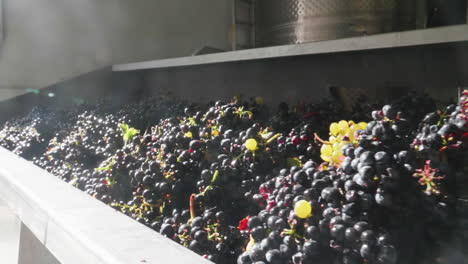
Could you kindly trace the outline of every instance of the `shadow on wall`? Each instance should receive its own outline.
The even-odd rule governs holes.
[[[0,102],[0,122],[10,119],[13,116],[26,114],[32,110],[35,106],[44,106],[61,109],[69,108],[72,105],[87,103],[94,103],[98,99],[105,97],[112,96],[112,105],[118,106],[130,101],[136,100],[141,96],[142,92],[139,88],[143,87],[141,78],[135,73],[130,72],[116,75],[112,73],[111,68],[104,68],[55,85],[43,89],[37,90],[30,89],[27,94],[22,95],[9,100]]]

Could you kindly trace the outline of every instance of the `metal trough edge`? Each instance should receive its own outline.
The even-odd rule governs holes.
[[[82,263],[91,264],[98,263],[127,264],[185,263],[212,263],[202,257],[130,218],[86,194],[31,163],[0,147],[0,198],[19,218],[61,263],[66,264]]]

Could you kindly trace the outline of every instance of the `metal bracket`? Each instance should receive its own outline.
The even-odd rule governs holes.
[[[246,49],[255,47],[255,0],[232,0],[232,38],[231,40],[232,50]]]

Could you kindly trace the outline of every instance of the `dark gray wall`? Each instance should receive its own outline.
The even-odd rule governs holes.
[[[118,105],[134,99],[145,91],[140,91],[144,85],[144,80],[139,72],[124,72],[120,74],[114,74],[110,68],[104,68],[90,73],[38,90],[36,94],[31,92],[11,99],[0,102],[0,121],[8,120],[13,116],[27,113],[35,106],[44,106],[62,108],[66,108],[74,104],[87,103],[93,103],[99,98],[113,96],[113,104]]]
[[[102,96],[113,96],[116,105],[153,94],[162,94],[190,101],[201,101],[223,99],[228,99],[235,95],[254,96],[262,96],[267,103],[313,101],[328,96],[328,86],[343,87],[345,97],[353,98],[362,92],[372,98],[390,98],[411,90],[425,91],[443,101],[456,97],[457,87],[468,87],[468,43],[459,43],[406,48],[371,50],[356,52],[327,54],[227,63],[223,63],[195,66],[124,72],[112,72],[107,68],[43,89],[39,95],[28,94],[0,103],[0,119],[7,119],[17,113],[28,111],[35,105],[55,105],[65,107],[79,100],[90,101]],[[53,92],[56,96],[51,98],[47,97],[48,92]]]
[[[241,94],[248,96],[263,96],[266,101],[274,103],[285,100],[291,102],[318,99],[328,95],[326,87],[337,86],[349,89],[350,97],[356,90],[363,91],[371,97],[390,97],[397,91],[413,89],[428,92],[443,99],[456,95],[456,87],[463,86],[468,86],[468,43],[391,49],[373,50],[358,52],[328,54],[228,63],[142,71],[148,90],[154,89],[165,90],[180,98],[197,101],[209,99],[226,98]]]

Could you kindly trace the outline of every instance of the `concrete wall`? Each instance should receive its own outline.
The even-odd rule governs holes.
[[[231,7],[230,0],[199,0],[193,1],[177,0],[3,0],[4,40],[0,48],[0,100],[23,93],[28,88],[41,88],[112,64],[169,57],[189,55],[200,46],[207,45],[226,50],[230,48],[229,35]]]

